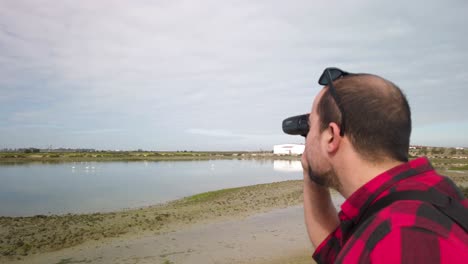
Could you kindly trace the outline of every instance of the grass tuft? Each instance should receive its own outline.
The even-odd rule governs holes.
[[[454,167],[455,166],[448,168],[451,170],[468,170],[468,164],[466,164],[466,165]]]
[[[195,202],[206,202],[215,200],[224,196],[235,192],[241,189],[242,188],[228,188],[230,189],[225,189],[207,192],[194,195],[183,199],[182,202],[186,202],[190,203]]]

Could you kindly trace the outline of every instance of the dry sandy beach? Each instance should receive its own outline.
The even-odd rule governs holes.
[[[158,235],[144,234],[140,235],[126,236],[114,239],[107,239],[96,242],[89,242],[82,245],[54,252],[28,257],[17,263],[156,263],[292,263],[311,263],[311,251],[303,222],[302,209],[299,205],[284,209],[279,209],[238,220],[226,221],[202,225],[197,225],[172,232],[163,233]]]

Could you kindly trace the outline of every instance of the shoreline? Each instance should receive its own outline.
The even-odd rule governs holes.
[[[226,189],[203,193],[158,205],[107,213],[52,215],[48,216],[40,215],[29,217],[0,217],[0,260],[12,260],[30,255],[60,250],[66,248],[79,245],[88,241],[119,237],[131,234],[151,233],[155,235],[194,225],[204,225],[229,219],[241,219],[255,214],[267,212],[279,208],[286,208],[291,206],[298,205],[302,202],[302,181],[297,180]]]
[[[230,221],[234,223],[241,223],[244,219],[264,214],[269,214],[273,211],[302,205],[302,180],[288,181],[226,189],[198,194],[162,204],[145,207],[105,213],[54,215],[38,215],[30,217],[0,217],[0,262],[28,260],[58,252],[63,252],[69,248],[81,248],[90,243],[103,243],[107,241],[129,241],[137,237],[146,236],[158,238],[166,234],[194,228],[204,228],[219,223]],[[468,196],[468,173],[453,172],[449,177],[460,187],[466,196]],[[310,262],[310,254],[306,259],[301,253],[296,259],[305,259]],[[262,263],[285,263],[270,260]]]
[[[176,230],[161,233],[156,235],[151,233],[134,234],[112,239],[103,239],[96,241],[89,241],[80,245],[52,252],[29,256],[10,262],[19,264],[26,263],[46,264],[53,263],[57,264],[72,263],[118,263],[122,264],[139,263],[158,263],[162,264],[189,263],[207,263],[282,264],[308,264],[312,262],[311,256],[312,248],[305,231],[302,206],[298,205],[257,214],[240,219],[235,218],[207,224],[182,227]]]
[[[175,152],[145,152],[131,151],[113,152],[99,151],[97,152],[47,152],[33,153],[11,152],[0,152],[0,166],[9,166],[33,164],[54,164],[65,163],[88,162],[139,162],[190,161],[223,160],[291,160],[301,161],[301,155],[280,155],[265,151],[261,152],[250,152],[246,151],[236,152],[225,151],[213,152],[187,152],[183,151]],[[425,153],[413,153],[410,157],[410,159],[422,156],[426,156],[436,170],[447,170],[468,172],[468,154],[463,154],[459,156],[452,154],[447,155],[439,154],[419,155]]]

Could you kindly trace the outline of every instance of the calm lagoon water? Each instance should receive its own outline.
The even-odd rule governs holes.
[[[170,161],[148,162],[95,162],[42,164],[0,165],[0,216],[28,216],[40,214],[52,214],[104,212],[150,205],[176,199],[203,192],[227,188],[297,179],[302,179],[301,165],[299,161],[243,160],[211,160],[207,161]]]

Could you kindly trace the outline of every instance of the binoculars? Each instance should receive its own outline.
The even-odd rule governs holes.
[[[285,119],[282,124],[282,128],[284,133],[291,135],[300,135],[306,137],[310,127],[309,126],[309,114],[305,114],[303,115],[293,116]]]

